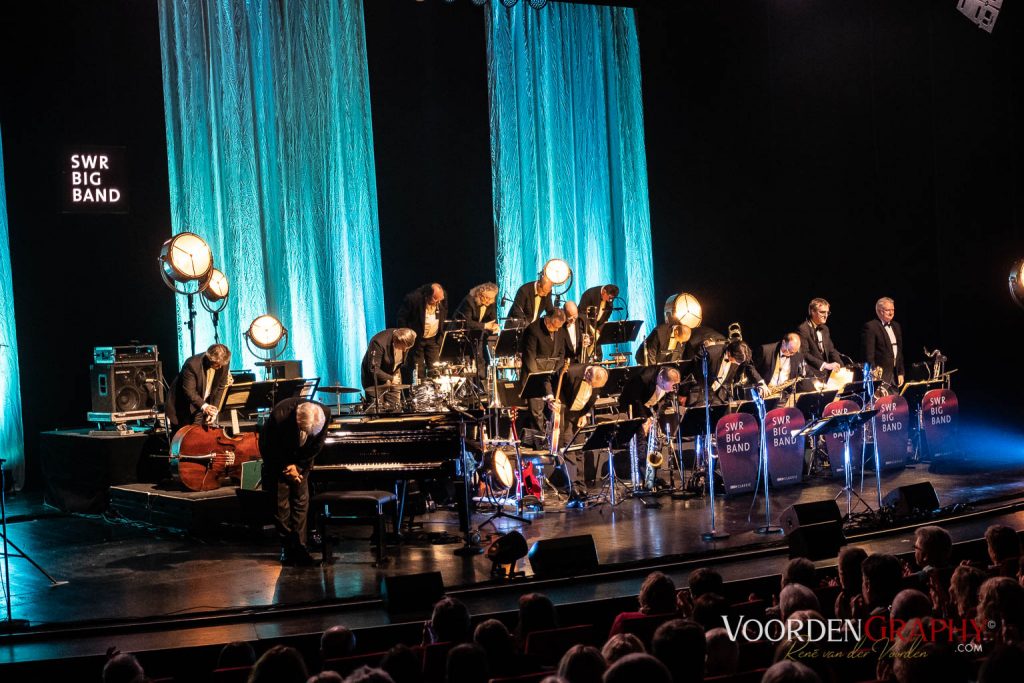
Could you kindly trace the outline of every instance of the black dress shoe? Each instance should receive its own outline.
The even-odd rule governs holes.
[[[321,564],[313,558],[306,549],[306,548],[301,545],[291,549],[290,554],[295,566],[306,567],[316,566]]]
[[[283,566],[293,566],[294,562],[291,551],[287,548],[282,548],[280,552],[279,560]]]

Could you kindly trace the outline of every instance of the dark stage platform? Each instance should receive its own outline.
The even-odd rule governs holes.
[[[381,576],[440,571],[448,590],[477,603],[473,613],[514,609],[517,595],[537,588],[532,578],[503,589],[494,589],[489,562],[481,556],[464,558],[454,555],[457,544],[431,544],[429,538],[458,533],[456,514],[440,511],[422,518],[427,538],[390,548],[392,561],[385,569],[374,568],[368,527],[342,528],[347,537],[336,548],[336,564],[322,568],[287,568],[277,562],[277,547],[268,535],[256,535],[242,526],[224,525],[219,536],[201,538],[152,525],[104,516],[58,514],[25,497],[12,499],[10,538],[65,585],[54,587],[24,560],[12,559],[13,616],[31,621],[31,633],[0,639],[0,662],[94,654],[130,636],[133,644],[123,649],[159,648],[313,632],[339,620],[364,629],[392,622],[378,601]],[[563,602],[635,595],[648,568],[661,566],[683,584],[690,568],[714,563],[729,580],[777,574],[788,557],[783,536],[759,536],[753,531],[763,523],[763,500],[745,496],[717,500],[718,527],[732,535],[713,544],[702,541],[699,534],[709,527],[706,498],[681,501],[661,497],[662,509],[646,509],[640,501],[630,500],[613,509],[606,506],[585,510],[549,509],[526,526],[509,519],[497,520],[497,531],[520,530],[529,542],[586,533],[593,535],[601,565],[596,576],[543,582],[541,588]],[[943,506],[959,503],[971,505],[942,521],[958,541],[978,538],[995,514],[1016,515],[1018,502],[1024,510],[1024,467],[999,468],[976,462],[970,471],[939,472],[925,464],[883,474],[883,493],[914,482],[931,481]],[[842,488],[838,480],[815,478],[804,484],[773,493],[774,515],[793,503],[832,499]],[[857,544],[884,543],[903,553],[913,547],[907,528],[852,538]],[[872,502],[875,482],[870,474],[865,481],[865,498]],[[145,631],[174,629],[175,636]],[[487,518],[476,514],[475,526]]]

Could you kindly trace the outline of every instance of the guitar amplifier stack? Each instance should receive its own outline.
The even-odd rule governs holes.
[[[95,347],[93,363],[90,367],[91,397],[92,410],[88,415],[89,422],[114,423],[142,419],[154,416],[164,403],[164,384],[157,345],[129,346]]]

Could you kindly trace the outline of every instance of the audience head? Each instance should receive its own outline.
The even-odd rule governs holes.
[[[641,612],[649,615],[668,614],[676,611],[676,588],[671,578],[658,570],[648,575],[642,585],[638,596]]]
[[[224,645],[218,656],[217,668],[231,668],[248,666],[252,666],[256,660],[256,654],[254,648],[250,643],[243,641],[236,641]]]
[[[128,653],[117,653],[110,657],[105,664],[102,671],[102,683],[129,683],[141,679],[145,676],[143,668],[135,656]]]
[[[345,626],[337,625],[329,628],[323,632],[320,641],[320,654],[322,659],[330,659],[344,657],[354,653],[356,646],[356,638],[353,632]]]
[[[874,554],[867,557],[862,563],[862,593],[865,603],[871,608],[889,607],[900,589],[902,580],[902,569],[898,559],[894,556],[885,554]]]
[[[962,618],[972,618],[976,616],[980,589],[987,577],[985,573],[979,569],[968,565],[960,565],[953,571],[949,591],[951,600],[955,606],[958,615]]]
[[[344,683],[344,678],[337,672],[330,670],[326,670],[310,676],[305,683]]]
[[[983,622],[994,622],[996,626],[995,632],[998,640],[1017,640],[1024,632],[1024,587],[1009,577],[994,577],[988,579],[982,584],[979,594],[979,601],[977,618]]]
[[[804,664],[788,660],[784,660],[776,663],[767,669],[761,679],[761,683],[821,683],[821,679],[816,672]]]
[[[814,610],[820,612],[821,608],[819,600],[813,590],[805,585],[798,583],[792,583],[783,588],[779,597],[779,609],[781,618],[785,620],[789,618],[795,613],[802,610]]]
[[[713,593],[707,593],[694,600],[693,604],[692,619],[700,625],[705,631],[723,625],[723,618],[728,612],[729,606],[727,601],[723,596]]]
[[[609,667],[620,659],[630,654],[639,653],[645,653],[646,649],[643,643],[636,635],[628,633],[619,633],[609,638],[601,649],[601,653]]]
[[[709,630],[706,634],[706,675],[711,676],[730,675],[736,673],[739,660],[739,643],[729,637],[725,628],[720,627]]]
[[[906,621],[913,618],[922,618],[931,615],[932,609],[932,602],[930,597],[921,591],[914,589],[904,589],[897,594],[893,601],[891,609],[891,616],[895,619]]]
[[[637,683],[641,681],[645,683],[672,683],[671,674],[665,666],[653,656],[641,653],[633,653],[625,656],[618,660],[607,669],[603,678],[603,683]]]
[[[650,654],[660,661],[669,671],[674,683],[698,683],[702,680],[704,671],[706,644],[704,629],[695,621],[680,619],[674,619],[659,625],[652,638]]]
[[[708,568],[698,568],[689,574],[687,583],[691,594],[694,599],[698,598],[702,595],[709,593],[714,593],[720,595],[724,593],[724,582],[722,576],[715,570]]]
[[[949,565],[952,551],[952,538],[946,530],[936,526],[926,526],[916,529],[914,547],[916,564],[920,567],[945,567]]]
[[[841,588],[849,595],[860,595],[862,588],[862,578],[861,567],[863,560],[867,558],[867,553],[863,548],[856,546],[844,546],[840,551],[838,557],[838,575]]]
[[[367,666],[363,666],[357,669],[344,679],[345,683],[394,683],[388,673],[381,669]]]
[[[998,564],[1007,560],[1019,559],[1021,554],[1021,548],[1017,532],[1010,527],[1001,525],[992,525],[986,530],[985,535],[989,557],[993,564]]]
[[[446,596],[435,604],[431,618],[428,624],[432,642],[437,643],[447,642],[454,643],[462,643],[468,641],[471,636],[471,624],[469,611],[465,604],[454,598]]]
[[[815,565],[811,560],[803,557],[799,557],[793,559],[788,562],[783,571],[781,577],[781,588],[785,588],[787,585],[796,584],[801,584],[813,590],[818,587],[818,582]]]
[[[488,619],[478,625],[474,631],[473,640],[486,654],[490,671],[496,674],[506,670],[512,663],[515,652],[514,640],[506,627],[501,621],[494,619]]]
[[[251,670],[248,683],[305,683],[309,675],[304,660],[296,649],[282,645],[276,645],[271,648],[260,657]]]
[[[405,644],[397,644],[388,650],[380,663],[380,668],[390,676],[394,683],[418,683],[422,677],[422,666],[421,655]]]
[[[606,668],[606,662],[600,651],[594,647],[585,645],[575,645],[569,649],[561,659],[558,668],[558,676],[570,683],[587,683],[600,680]]]
[[[978,677],[978,683],[1017,683],[1021,678],[1021,673],[1024,669],[1024,649],[1019,645],[998,645],[987,657],[985,662],[981,666]]]
[[[955,657],[951,635],[946,628],[933,627],[931,616],[918,619],[911,619],[903,628],[894,642],[892,650],[891,667],[897,683],[916,683],[920,681],[967,682],[968,673],[965,659]],[[924,641],[914,635],[922,632],[928,633],[930,637]],[[900,656],[913,651],[914,656]]]
[[[480,647],[474,644],[464,643],[452,648],[448,653],[446,683],[487,683],[489,676],[486,655]]]
[[[539,593],[528,593],[519,598],[519,608],[518,623],[516,629],[517,638],[524,643],[527,635],[532,632],[557,628],[557,620],[555,607],[552,601],[546,595]]]

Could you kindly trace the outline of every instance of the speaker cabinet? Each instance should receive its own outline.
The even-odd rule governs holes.
[[[539,578],[548,578],[574,576],[597,570],[599,563],[595,544],[592,534],[538,540],[531,546],[528,556],[534,575]]]
[[[792,505],[784,510],[779,517],[779,524],[788,535],[803,525],[825,522],[835,522],[842,523],[842,515],[838,504],[833,500],[826,500]]]
[[[407,613],[430,612],[434,604],[444,596],[443,578],[439,571],[416,574],[386,576],[382,579],[380,592],[386,609],[389,613]]]
[[[932,484],[928,481],[899,487],[886,494],[883,500],[883,506],[892,507],[896,516],[901,517],[909,516],[916,513],[930,512],[940,507],[939,500]]]
[[[164,395],[161,366],[158,361],[90,364],[92,413],[122,413],[152,410],[163,403]]]
[[[791,533],[788,533],[789,553],[790,558],[805,557],[811,560],[818,560],[836,558],[841,547],[847,543],[840,521],[826,521],[814,523],[802,524]]]

